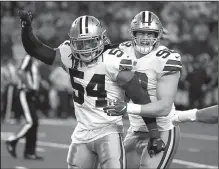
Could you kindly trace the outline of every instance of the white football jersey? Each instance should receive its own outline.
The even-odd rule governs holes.
[[[119,48],[129,55],[132,59],[137,60],[137,63],[133,70],[137,76],[139,76],[146,86],[151,102],[153,102],[157,101],[156,92],[156,87],[158,79],[163,76],[163,75],[173,71],[180,71],[182,67],[180,55],[164,46],[160,46],[155,50],[154,50],[145,56],[139,59],[137,59],[135,55],[131,40],[120,44]],[[164,117],[157,117],[156,120],[160,131],[164,131],[173,128],[173,123],[172,125],[171,119],[173,116],[175,112],[175,107],[173,103],[172,109],[168,116]],[[130,124],[134,130],[147,131],[147,128],[141,116],[131,114],[127,115],[129,116]]]
[[[75,112],[78,124],[76,128],[77,132],[72,135],[79,140],[83,141],[87,140],[91,141],[95,138],[100,137],[100,132],[98,135],[98,131],[102,130],[108,126],[115,124],[120,124],[119,132],[122,132],[122,116],[109,116],[103,112],[103,107],[107,106],[107,99],[115,99],[124,100],[124,91],[120,88],[118,86],[116,82],[116,77],[119,71],[119,66],[120,60],[128,57],[124,52],[117,48],[105,50],[101,57],[100,55],[95,63],[85,66],[78,62],[77,69],[73,66],[77,63],[73,63],[72,58],[72,53],[69,45],[70,41],[66,41],[59,46],[63,68],[69,73],[74,92],[74,100]],[[88,131],[97,131],[90,134]],[[103,134],[108,134],[105,130]],[[87,131],[87,133],[85,132],[82,133],[82,131]]]

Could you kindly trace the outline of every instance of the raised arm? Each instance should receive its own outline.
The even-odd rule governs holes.
[[[51,65],[58,62],[59,64],[61,61],[61,55],[58,47],[54,49],[46,45],[39,41],[39,39],[34,35],[31,24],[33,18],[33,14],[22,10],[19,10],[19,14],[21,23],[22,30],[21,31],[22,42],[25,50],[30,56],[34,57],[39,60],[45,63],[46,64]]]

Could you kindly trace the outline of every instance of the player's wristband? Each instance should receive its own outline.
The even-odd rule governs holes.
[[[191,110],[181,112],[183,113],[178,114],[178,117],[180,121],[184,122],[188,122],[191,121],[189,122],[196,121],[197,118],[196,117],[197,109],[193,109]]]
[[[131,114],[133,114],[140,115],[141,111],[141,105],[130,103],[128,103],[127,106],[127,112]]]

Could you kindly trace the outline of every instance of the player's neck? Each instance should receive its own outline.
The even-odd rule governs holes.
[[[135,50],[133,51],[135,51],[135,55],[137,59],[139,59],[143,57],[144,56],[146,55],[144,54],[143,54]]]

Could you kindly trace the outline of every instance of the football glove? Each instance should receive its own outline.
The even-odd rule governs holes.
[[[33,19],[33,13],[32,12],[28,12],[23,10],[19,10],[18,13],[19,15],[22,28],[30,27]]]
[[[159,153],[160,153],[160,152],[165,150],[165,144],[161,138],[159,137],[157,138],[151,138],[148,143],[147,149],[150,156],[151,157]]]
[[[108,106],[104,107],[103,109],[105,113],[107,113],[108,116],[121,116],[127,113],[127,103],[120,101],[117,100],[117,101],[112,100],[114,101],[109,101]]]

